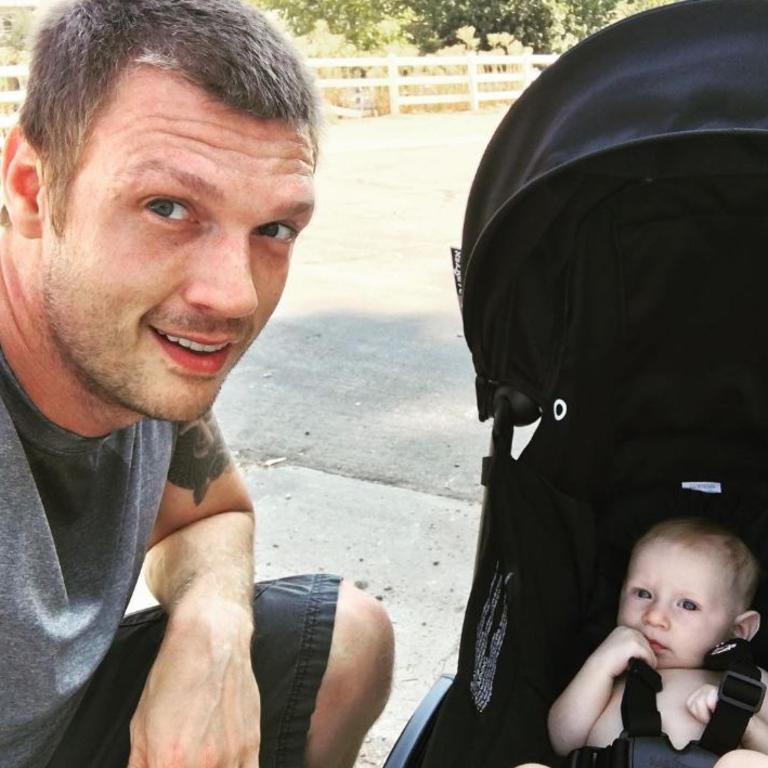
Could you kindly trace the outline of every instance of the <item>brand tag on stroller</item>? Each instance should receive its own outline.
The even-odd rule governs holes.
[[[722,493],[721,483],[717,482],[695,482],[684,482],[681,484],[683,489],[693,490],[704,493],[714,494],[718,494]]]
[[[460,309],[463,309],[463,291],[464,287],[461,262],[461,256],[462,252],[460,248],[451,247],[451,252],[454,276],[456,288]]]

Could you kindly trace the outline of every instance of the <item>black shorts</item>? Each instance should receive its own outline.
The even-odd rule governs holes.
[[[318,690],[326,667],[332,635],[340,578],[325,574],[294,577],[256,584],[254,601],[255,633],[252,648],[252,661],[261,696],[261,731],[260,768],[299,768],[303,767],[308,729]],[[161,608],[152,608],[127,616],[121,624],[112,647],[95,674],[75,715],[48,768],[125,768],[130,752],[129,725],[163,637],[167,617]]]

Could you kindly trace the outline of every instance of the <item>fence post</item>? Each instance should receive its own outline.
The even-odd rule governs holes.
[[[399,89],[399,68],[396,55],[390,55],[388,63],[388,79],[390,114],[399,114],[400,110]]]
[[[473,50],[467,54],[467,65],[469,86],[470,104],[472,111],[479,111],[479,103],[477,73],[477,55]]]
[[[536,72],[532,62],[531,54],[529,53],[524,54],[523,69],[523,91],[535,80]]]

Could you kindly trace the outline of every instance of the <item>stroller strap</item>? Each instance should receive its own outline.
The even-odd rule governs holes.
[[[764,699],[766,686],[761,680],[760,672],[752,659],[748,642],[742,639],[733,639],[720,644],[706,657],[704,664],[707,668],[725,672],[719,684],[717,705],[707,726],[699,742],[702,747],[719,755],[738,747],[751,717],[760,710]]]
[[[623,734],[631,737],[640,736],[655,736],[661,734],[661,718],[656,706],[656,695],[662,688],[661,676],[645,662],[638,658],[631,658],[628,667],[624,692],[621,704],[622,721],[624,726]]]

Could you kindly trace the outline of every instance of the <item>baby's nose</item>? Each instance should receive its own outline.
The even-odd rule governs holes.
[[[644,621],[648,624],[652,626],[664,627],[668,626],[668,619],[665,611],[659,605],[652,605],[647,608],[644,615]]]

